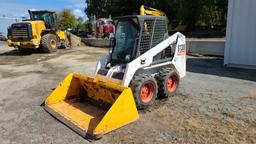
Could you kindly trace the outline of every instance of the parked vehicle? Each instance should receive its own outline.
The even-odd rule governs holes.
[[[96,23],[96,37],[101,37],[103,38],[108,37],[108,39],[110,35],[114,33],[115,33],[115,27],[113,23],[112,19],[106,18],[101,18],[97,20]]]
[[[12,47],[18,48],[19,51],[26,51],[27,49],[36,48],[41,48],[44,52],[49,53],[57,51],[57,48],[66,48],[68,44],[68,39],[67,41],[65,32],[58,29],[57,24],[57,16],[56,12],[52,11],[42,10],[28,10],[29,16],[30,14],[30,19],[22,22],[13,23],[8,29],[8,37],[7,44]]]

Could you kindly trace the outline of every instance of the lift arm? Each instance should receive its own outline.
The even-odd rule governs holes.
[[[165,16],[167,15],[163,12],[159,10],[149,7],[147,7],[143,5],[141,5],[140,11],[140,15],[146,15],[161,16]]]
[[[171,64],[175,65],[176,68],[181,78],[185,76],[186,74],[186,45],[185,36],[182,34],[178,32],[176,33],[160,43],[143,54],[128,64],[126,70],[125,75],[123,81],[123,85],[125,86],[129,86],[129,84],[137,70],[141,68],[146,68],[151,66],[152,65],[154,56],[155,56],[161,52],[169,46],[174,43],[176,44],[175,52],[172,61],[169,61],[165,63],[161,63],[160,65],[164,65]]]

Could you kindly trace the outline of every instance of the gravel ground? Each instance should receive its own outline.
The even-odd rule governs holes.
[[[178,92],[176,96],[163,100],[157,100],[156,104],[147,111],[141,111],[139,120],[131,124],[105,135],[102,139],[91,142],[98,144],[113,143],[225,143],[256,143],[256,71],[251,70],[229,69],[222,67],[223,59],[214,57],[193,57],[189,56],[187,64],[187,75],[182,81]],[[69,72],[77,72],[89,75],[92,75],[98,58],[106,53],[109,50],[90,47],[76,47],[72,49],[59,50],[58,52],[51,54],[45,54],[35,51],[25,55],[19,53],[18,51],[8,47],[1,42],[0,45],[0,130],[0,140],[2,144],[17,143],[33,143],[76,144],[89,142],[61,123],[46,112],[40,106],[52,90]]]

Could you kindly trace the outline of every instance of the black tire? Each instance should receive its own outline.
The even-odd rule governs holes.
[[[146,74],[138,74],[140,75],[135,75],[132,80],[130,84],[131,90],[132,88],[133,93],[137,108],[140,109],[145,109],[152,105],[153,105],[154,102],[157,96],[158,90],[157,83],[154,77],[151,76]],[[144,92],[145,89],[148,89],[148,91],[147,93],[143,93]],[[144,95],[142,96],[141,92]],[[145,96],[147,97],[149,98],[145,98]],[[143,97],[144,96],[144,99]]]
[[[172,96],[174,96],[179,86],[180,80],[180,78],[177,71],[176,70],[173,66],[169,67],[166,67],[161,69],[159,73],[156,76],[156,77],[158,84],[158,97],[161,98],[166,98]]]
[[[55,35],[53,34],[45,34],[42,38],[41,42],[42,50],[47,53],[51,53],[57,51],[58,45],[58,41]]]

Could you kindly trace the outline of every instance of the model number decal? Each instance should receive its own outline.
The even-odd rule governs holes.
[[[184,44],[180,45],[178,45],[178,49],[177,54],[178,56],[183,55],[187,54],[186,53],[186,45]]]

